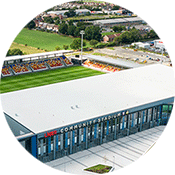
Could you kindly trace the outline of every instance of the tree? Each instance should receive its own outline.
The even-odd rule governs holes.
[[[76,27],[75,31],[74,32],[74,36],[79,37],[80,35],[81,28],[80,27]]]
[[[68,35],[74,36],[74,34],[76,27],[73,25],[71,25],[69,26],[67,31]]]
[[[131,44],[132,42],[136,42],[139,41],[141,35],[140,34],[138,30],[134,28],[132,29],[131,29],[129,33],[130,35],[130,40]]]
[[[64,50],[66,50],[70,47],[68,45],[63,45]]]
[[[32,19],[25,27],[31,30],[31,29],[35,27],[35,23]]]
[[[149,35],[150,38],[154,38],[155,40],[155,38],[159,38],[157,34],[156,34],[154,30],[150,30]]]
[[[66,23],[61,23],[59,27],[59,32],[63,34],[67,34],[68,26]]]
[[[73,25],[73,20],[69,20],[68,23],[69,25]]]
[[[81,39],[79,38],[75,39],[74,39],[70,46],[72,49],[76,50],[81,48]],[[86,46],[86,42],[84,40],[83,42],[83,46]]]
[[[114,5],[116,6],[113,6],[112,10],[119,10],[120,6]]]
[[[98,43],[98,41],[96,40],[91,40],[90,42],[90,46],[91,44],[94,48]]]
[[[87,28],[86,26],[85,33],[85,39],[90,40],[95,39],[93,40],[101,41],[102,35],[101,36],[101,31],[100,27],[96,26],[88,26]]]
[[[56,25],[60,24],[60,20],[58,19],[55,20],[55,25]]]
[[[55,50],[60,50],[61,49],[58,45],[57,47],[56,45]]]
[[[44,17],[44,22],[46,23],[53,24],[54,22],[52,18],[50,17]]]
[[[23,55],[23,52],[19,49],[13,49],[11,50],[9,49],[6,56],[19,55]]]
[[[67,17],[72,17],[76,16],[76,13],[74,9],[69,9],[69,11],[64,13],[64,15],[67,15]]]
[[[113,26],[112,28],[114,32],[121,32],[121,31],[126,29],[126,27],[121,25],[117,25],[119,26]]]

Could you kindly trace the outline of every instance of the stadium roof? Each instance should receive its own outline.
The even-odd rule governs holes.
[[[8,56],[4,59],[7,59],[5,61],[21,59],[34,58],[38,57],[42,57],[43,58],[44,57],[56,55],[56,56],[66,53],[70,53],[74,51],[71,50],[58,50],[60,51],[55,51],[47,52],[39,53],[26,55],[22,55]]]
[[[87,55],[87,56],[85,55],[84,57],[88,57],[86,58],[101,62],[109,64],[116,65],[121,67],[130,68],[134,68],[142,66],[144,66],[137,63],[132,62],[128,60],[122,60],[118,58],[118,59],[109,58],[100,56],[92,55]]]
[[[112,19],[98,20],[94,20],[93,23],[99,24],[97,23],[106,24],[111,24],[120,23],[135,22],[139,22],[137,21],[145,22],[139,17],[132,17],[128,18],[120,18]]]
[[[157,64],[133,69],[130,69],[119,72],[109,74],[105,74],[86,78],[48,85],[40,87],[3,94],[1,96],[3,111],[17,121],[35,133],[39,133],[83,121],[115,112],[125,110],[139,106],[174,97],[174,89],[175,85],[173,73],[173,68]]]

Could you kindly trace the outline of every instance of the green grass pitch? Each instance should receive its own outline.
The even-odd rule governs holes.
[[[19,90],[36,87],[50,84],[62,82],[71,80],[83,78],[96,75],[105,74],[102,72],[98,71],[87,68],[80,66],[76,66],[72,67],[62,68],[58,69],[45,71],[32,73],[15,76],[2,78],[0,84],[0,93],[5,93]]]

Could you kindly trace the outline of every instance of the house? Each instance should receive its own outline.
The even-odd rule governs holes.
[[[48,24],[43,22],[39,22],[39,26],[37,27],[40,27],[42,29],[46,29]]]
[[[47,24],[47,28],[46,26],[47,30],[53,30],[55,25],[56,24]]]
[[[114,38],[121,35],[121,33],[117,33],[119,34],[107,35],[106,34],[103,38],[103,40],[106,44],[106,42],[111,42],[115,39]]]
[[[149,49],[150,48],[150,44],[148,43],[137,42],[130,44],[133,46],[139,47],[137,48],[142,48]]]
[[[58,25],[54,25],[53,30],[53,31],[58,32],[59,28]]]
[[[40,21],[38,20],[34,20],[35,24],[35,27],[39,27],[39,25]]]

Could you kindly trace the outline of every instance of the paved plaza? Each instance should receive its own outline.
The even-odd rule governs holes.
[[[165,127],[166,126],[160,126],[153,128],[131,135],[97,146],[68,156],[49,162],[45,163],[48,165],[56,169],[70,173],[77,174],[88,174],[82,170],[86,168],[101,163],[99,164],[104,164],[109,165],[114,167],[115,169],[114,171],[124,167],[135,161],[141,156],[145,154],[156,141],[162,133]]]

